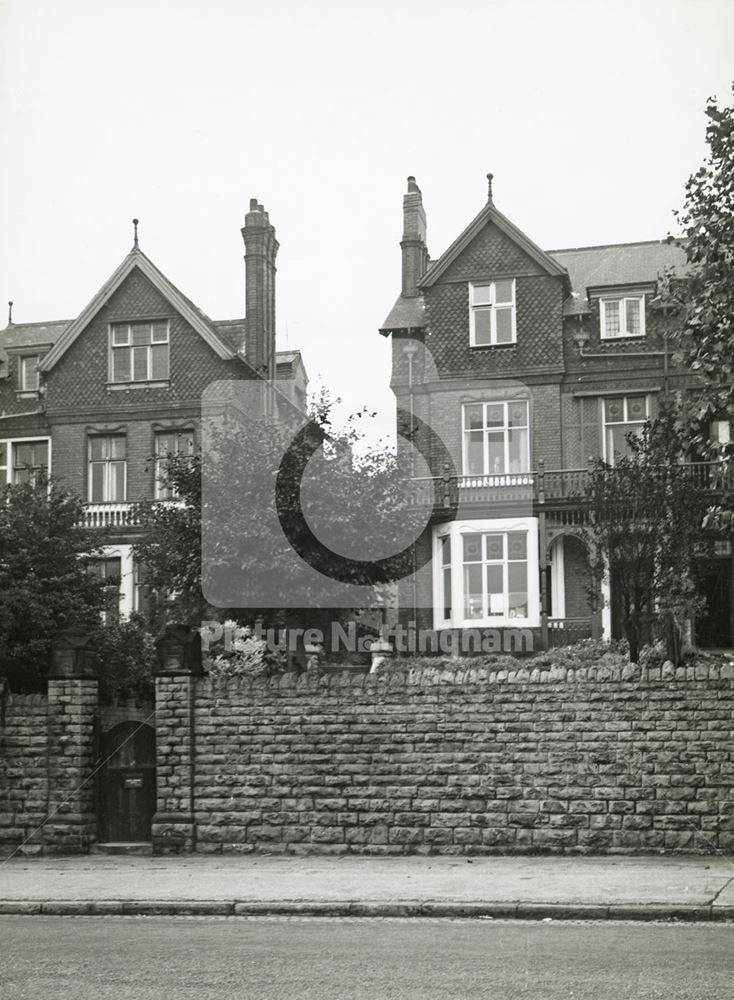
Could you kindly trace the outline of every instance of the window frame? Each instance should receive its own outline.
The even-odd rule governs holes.
[[[89,504],[120,504],[127,503],[127,464],[128,460],[127,445],[127,433],[112,433],[88,433],[87,438],[87,495]],[[108,440],[114,439],[123,440],[125,444],[125,453],[122,459],[116,458],[92,459],[92,441],[101,439]],[[111,479],[111,466],[118,463],[122,463],[123,471],[123,498],[109,499]],[[92,465],[105,464],[103,491],[105,498],[101,499],[93,499],[93,493],[94,478],[92,471]]]
[[[600,398],[602,434],[602,458],[610,466],[614,466],[614,451],[609,449],[608,436],[608,429],[611,427],[634,424],[639,424],[641,428],[650,419],[652,406],[650,392],[628,393],[604,396]],[[643,397],[645,401],[645,417],[643,421],[629,421],[628,416],[628,398]],[[606,403],[613,399],[622,399],[625,420],[608,422],[606,416]]]
[[[19,356],[18,361],[18,390],[21,393],[36,394],[40,391],[40,374],[39,370],[40,358],[39,354],[24,354]],[[28,369],[27,362],[34,362],[31,371],[34,384],[27,384]]]
[[[41,435],[21,438],[0,438],[0,446],[4,446],[4,460],[0,464],[0,488],[9,485],[18,485],[15,475],[15,446],[25,444],[45,444],[47,449],[47,456],[46,475],[51,476],[52,445],[50,437]],[[31,466],[32,470],[40,470],[44,466]]]
[[[531,470],[531,442],[530,438],[531,410],[529,397],[519,399],[483,400],[466,401],[462,403],[462,477],[467,478],[479,478],[494,476],[528,475]],[[526,424],[516,429],[526,431],[526,446],[523,464],[525,468],[514,472],[509,469],[509,437],[511,429],[509,425],[509,406],[523,402],[526,412]],[[503,455],[505,471],[495,472],[489,470],[489,446],[487,416],[487,406],[503,405],[504,409],[503,440]],[[468,472],[468,450],[469,434],[473,432],[467,427],[467,407],[482,405],[483,463],[483,470],[480,474]]]
[[[516,285],[516,278],[496,278],[489,281],[468,282],[469,297],[470,347],[502,347],[517,344],[516,311],[517,306]],[[478,311],[488,311],[490,315],[490,343],[477,343],[476,326],[476,315]],[[506,341],[497,341],[497,320],[496,315],[498,308],[502,311],[510,311],[512,330],[511,339]],[[511,302],[497,304],[496,299],[496,286],[497,282],[510,282],[512,294]],[[489,303],[475,303],[474,299],[475,289],[489,287]]]
[[[600,339],[604,341],[615,341],[623,339],[640,339],[645,337],[645,292],[634,294],[620,294],[600,296],[599,300],[600,306]],[[606,313],[608,304],[613,302],[620,303],[619,319],[620,323],[620,332],[615,334],[606,333]],[[637,302],[639,306],[640,327],[638,333],[629,333],[627,323],[627,303],[631,301]]]
[[[434,628],[532,628],[540,625],[540,592],[538,568],[538,517],[487,519],[462,522],[454,521],[434,529],[433,592],[433,612]],[[464,536],[473,534],[506,536],[515,532],[526,533],[526,576],[527,614],[523,617],[510,617],[509,612],[509,562],[517,562],[507,557],[507,538],[503,542],[503,591],[504,607],[502,615],[483,615],[477,618],[465,618],[464,613],[465,594],[464,575]],[[442,559],[443,538],[450,537],[451,553],[451,617],[444,617],[444,567]],[[483,612],[487,603],[486,570],[487,561],[483,559],[478,565],[482,565]]]
[[[180,498],[171,487],[161,487],[160,465],[171,454],[177,455],[181,453],[178,447],[174,452],[159,453],[158,446],[159,439],[165,437],[174,437],[178,446],[178,440],[185,435],[190,436],[190,450],[187,457],[193,458],[196,446],[196,437],[194,428],[188,427],[179,427],[168,429],[157,427],[154,432],[154,498],[158,501],[174,501]]]
[[[108,324],[108,387],[115,389],[124,388],[168,385],[170,381],[170,319],[153,319],[151,320],[133,320],[112,322]],[[153,347],[166,345],[166,355],[166,374],[162,377],[153,377]],[[128,379],[115,378],[115,354],[119,351],[128,351]],[[134,350],[146,348],[146,377],[142,379],[135,379],[135,369]],[[146,344],[134,344],[133,327],[143,327],[148,326],[148,340]],[[154,334],[155,327],[165,325],[165,339],[155,339]],[[115,343],[116,335],[126,329],[126,338],[124,343]]]

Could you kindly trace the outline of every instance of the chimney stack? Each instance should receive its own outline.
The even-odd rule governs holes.
[[[256,198],[252,198],[245,219],[245,224],[241,231],[245,247],[246,286],[245,345],[246,358],[250,365],[272,380],[275,375],[275,261],[279,245],[275,237],[275,228],[270,224],[268,214]]]
[[[426,242],[427,226],[421,191],[416,182],[415,177],[411,175],[408,179],[408,189],[403,199],[403,214],[404,218],[403,235],[401,242],[402,256],[402,295],[406,297],[414,297],[418,295],[418,284],[426,270],[428,261]]]

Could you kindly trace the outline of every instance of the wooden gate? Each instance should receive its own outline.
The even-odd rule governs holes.
[[[102,768],[99,789],[99,840],[105,842],[146,842],[151,840],[151,824],[156,804],[155,755],[155,731],[149,726],[133,720],[117,725],[101,737],[101,759],[106,762]]]

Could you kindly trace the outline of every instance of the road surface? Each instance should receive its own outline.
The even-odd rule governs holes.
[[[534,998],[541,1000],[633,1000],[729,1000],[734,993],[734,925],[601,922],[550,922],[416,919],[292,919],[1,916],[0,921],[0,996],[7,1000],[259,1000],[467,1000]]]

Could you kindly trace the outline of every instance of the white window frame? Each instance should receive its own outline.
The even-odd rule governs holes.
[[[540,604],[538,558],[538,520],[534,517],[523,517],[454,522],[436,527],[433,533],[434,548],[433,573],[434,628],[531,628],[540,626]],[[464,581],[463,536],[469,534],[504,534],[523,531],[527,533],[527,584],[528,612],[526,617],[511,617],[507,615],[464,619]],[[444,567],[442,560],[442,539],[448,535],[451,540],[451,616],[448,620],[443,617],[444,605],[443,583]],[[505,597],[507,597],[507,558],[504,562]],[[486,577],[483,581],[486,587]]]
[[[642,393],[628,392],[628,393],[612,396],[600,397],[602,431],[603,459],[609,465],[614,465],[614,453],[610,451],[607,432],[609,427],[624,425],[637,424],[641,426],[650,419],[651,409],[651,397],[649,393]],[[629,421],[628,416],[627,402],[628,398],[643,396],[645,400],[645,419],[641,421]],[[623,400],[623,411],[625,420],[608,422],[606,418],[605,405],[611,398]]]
[[[167,430],[160,428],[155,430],[154,444],[155,466],[155,500],[175,500],[179,498],[172,487],[163,487],[162,482],[162,465],[167,459],[169,455],[183,454],[179,447],[180,438],[184,435],[190,436],[191,445],[186,457],[193,457],[195,450],[195,432],[193,428],[178,428]],[[163,437],[175,437],[176,447],[173,452],[160,453],[158,449],[159,439]]]
[[[530,471],[531,442],[530,437],[530,399],[505,399],[484,401],[486,400],[468,401],[462,404],[462,473],[465,478],[474,478],[479,476],[510,475],[527,475]],[[526,423],[524,427],[527,433],[526,437],[527,445],[523,463],[525,467],[516,472],[510,471],[509,450],[509,421],[508,406],[524,403],[526,410]],[[503,405],[504,411],[503,438],[503,456],[505,468],[503,472],[495,472],[488,468],[489,462],[489,444],[487,430],[487,406]],[[467,426],[467,408],[479,405],[483,407],[482,413],[483,425],[482,429],[483,437],[483,471],[479,473],[469,473],[468,468],[468,437],[470,430]]]
[[[15,468],[14,453],[14,446],[21,444],[47,444],[47,466],[46,475],[51,476],[52,446],[50,437],[41,435],[21,438],[0,438],[0,444],[5,446],[5,463],[0,465],[0,488],[15,484],[14,472]]]
[[[639,339],[645,337],[645,293],[633,295],[611,295],[600,297],[600,338],[604,340]],[[606,326],[606,313],[607,305],[612,302],[619,303],[620,332],[616,334],[607,333]],[[630,333],[627,328],[627,303],[631,301],[637,302],[639,306],[640,328],[638,333]]]
[[[488,282],[469,282],[470,341],[470,347],[508,346],[517,342],[516,319],[516,278],[498,278]],[[512,325],[512,340],[497,342],[497,328],[496,313],[498,309],[504,311],[510,310]],[[477,344],[475,319],[477,311],[488,311],[490,315],[490,342],[486,344]],[[511,282],[512,292],[511,302],[496,304],[496,282]],[[489,287],[489,303],[475,303],[475,289]]]
[[[108,324],[108,384],[112,387],[126,387],[152,384],[156,385],[167,384],[170,380],[170,324],[168,320],[161,320],[118,322]],[[152,346],[167,346],[166,376],[153,378],[152,369]],[[114,379],[114,357],[116,351],[129,351],[129,368],[130,378],[126,380]],[[146,378],[135,380],[134,349],[146,348]],[[133,345],[132,329],[133,326],[147,326],[149,331],[147,344]],[[154,327],[165,325],[165,338],[154,338]],[[126,331],[125,342],[117,341],[117,335]]]
[[[40,377],[38,367],[40,359],[40,355],[21,355],[18,360],[19,386],[19,392],[28,393],[38,393],[40,386]],[[32,378],[29,384],[29,374]]]
[[[88,484],[87,488],[88,504],[114,504],[127,502],[127,466],[128,462],[127,445],[127,434],[111,433],[107,434],[103,433],[99,434],[88,434],[87,441],[87,476]],[[105,462],[103,493],[107,498],[111,492],[110,487],[112,481],[111,472],[111,466],[123,461],[123,497],[114,500],[108,499],[92,499],[93,485],[92,465],[101,463]],[[125,441],[125,459],[100,459],[92,461],[92,441],[100,438],[105,439],[120,438]]]

